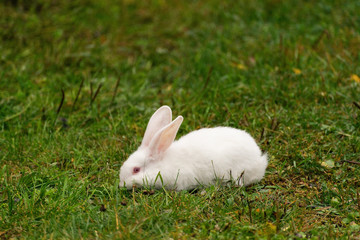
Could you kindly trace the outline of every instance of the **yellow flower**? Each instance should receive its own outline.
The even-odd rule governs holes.
[[[301,70],[297,68],[294,68],[292,69],[295,74],[298,75],[302,73],[302,71]]]
[[[354,74],[352,74],[350,78],[352,78],[350,79],[356,82],[360,83],[360,77],[358,75]]]
[[[232,66],[237,68],[241,70],[247,70],[247,67],[244,65],[240,63],[231,63]]]
[[[268,228],[270,232],[271,232],[275,233],[276,231],[276,225],[272,224],[274,223],[268,222],[267,225]]]

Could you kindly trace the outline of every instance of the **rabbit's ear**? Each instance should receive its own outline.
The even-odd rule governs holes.
[[[173,142],[175,138],[179,128],[183,120],[183,116],[178,116],[175,120],[166,126],[156,133],[156,134],[153,138],[149,146],[149,155],[153,157],[153,159],[158,159],[162,153],[164,153],[170,146]]]
[[[145,147],[149,146],[150,143],[156,133],[165,126],[169,124],[171,122],[172,116],[171,110],[170,107],[166,106],[162,106],[154,113],[150,119],[145,132],[141,145],[141,147]]]

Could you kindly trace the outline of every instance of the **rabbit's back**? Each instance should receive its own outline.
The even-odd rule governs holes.
[[[186,165],[192,172],[191,174],[196,175],[199,182],[207,182],[215,177],[223,178],[227,180],[231,177],[235,179],[239,177],[244,171],[244,184],[246,185],[260,180],[264,175],[267,164],[267,157],[263,154],[253,138],[245,131],[228,127],[216,127],[214,128],[203,128],[189,133],[173,143],[173,145],[169,150],[169,155],[172,152],[178,156],[181,154],[181,164]]]

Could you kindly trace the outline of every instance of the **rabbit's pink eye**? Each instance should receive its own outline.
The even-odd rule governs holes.
[[[134,167],[133,170],[133,174],[135,174],[139,172],[140,170],[140,168],[138,167]]]

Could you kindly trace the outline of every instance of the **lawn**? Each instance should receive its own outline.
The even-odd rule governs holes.
[[[0,239],[283,239],[360,239],[360,2],[356,0],[343,1],[245,0],[236,1],[204,0],[191,1],[79,0],[68,1],[54,0],[2,0],[0,7]],[[118,188],[120,166],[139,145],[149,118],[158,107],[167,104],[173,109],[173,115],[185,116],[178,136],[199,128],[223,125],[244,129],[250,133],[270,156],[265,178],[260,182],[249,187],[211,186],[196,192],[136,189],[129,191]]]

